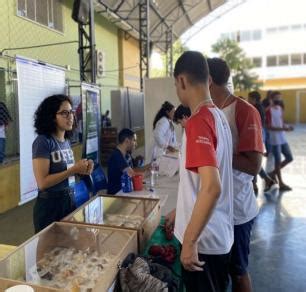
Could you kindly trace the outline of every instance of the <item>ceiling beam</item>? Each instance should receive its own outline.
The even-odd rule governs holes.
[[[193,26],[193,22],[191,20],[187,11],[186,10],[182,0],[179,0],[179,4],[183,12],[183,14],[186,18],[190,26]]]
[[[212,7],[211,0],[207,0],[207,4],[209,8],[209,11],[212,11]]]

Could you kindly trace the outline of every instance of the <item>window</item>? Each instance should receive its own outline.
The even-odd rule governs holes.
[[[288,66],[289,64],[289,56],[287,55],[280,55],[278,59],[278,65],[281,66]]]
[[[238,39],[237,33],[236,32],[232,32],[231,34],[230,32],[230,37],[228,37],[232,40],[237,41]]]
[[[230,34],[228,33],[222,33],[221,35],[221,39],[229,39],[230,38]]]
[[[267,31],[268,34],[273,34],[277,32],[277,28],[275,27],[271,27],[273,28],[268,28]]]
[[[302,63],[302,54],[291,54],[291,65],[301,65]]]
[[[277,65],[277,57],[275,56],[268,56],[267,59],[267,65],[268,67],[272,67]]]
[[[254,68],[258,68],[262,67],[262,58],[260,57],[254,57],[252,60],[252,64],[256,67]]]
[[[17,0],[17,15],[22,16],[48,27],[59,31],[63,31],[62,7],[62,0]]]
[[[296,25],[292,25],[291,28],[293,31],[298,31],[302,29],[302,25],[298,24]]]
[[[282,32],[283,33],[288,31],[289,30],[289,26],[282,26],[278,28],[279,32]]]
[[[249,31],[241,31],[240,34],[240,40],[241,42],[246,41],[250,41],[251,39],[251,32]]]
[[[262,34],[261,30],[254,30],[252,33],[252,39],[254,40],[258,40],[262,39]]]

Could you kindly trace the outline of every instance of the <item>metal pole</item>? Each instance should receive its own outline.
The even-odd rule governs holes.
[[[94,11],[93,0],[90,0],[89,13],[89,30],[90,46],[91,66],[91,83],[96,83],[96,54],[95,50],[96,46],[95,39],[94,17]]]
[[[150,49],[150,26],[149,19],[150,1],[148,0],[140,0],[139,3],[139,38],[140,60],[140,87],[142,91],[143,89],[143,81],[144,77],[149,77]]]

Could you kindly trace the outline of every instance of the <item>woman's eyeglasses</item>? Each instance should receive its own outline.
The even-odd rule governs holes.
[[[75,112],[74,110],[67,111],[69,110],[65,110],[55,113],[58,114],[65,118],[68,118],[71,114],[72,116],[76,113]]]

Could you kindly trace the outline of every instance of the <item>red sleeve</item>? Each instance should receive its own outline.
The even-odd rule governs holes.
[[[262,129],[262,125],[260,116],[257,110],[251,105],[244,101],[239,101],[241,102],[237,102],[236,109],[236,121],[238,132],[239,137],[239,141],[237,147],[237,152],[243,152],[254,151],[262,153],[264,152],[263,146]]]
[[[194,116],[188,120],[186,127],[186,169],[191,171],[198,172],[198,167],[209,166],[217,167],[216,150],[217,138],[216,140],[215,126],[213,116],[210,120],[204,119],[198,116]]]
[[[266,111],[266,126],[271,127],[271,124],[272,122],[271,111],[269,107]]]

